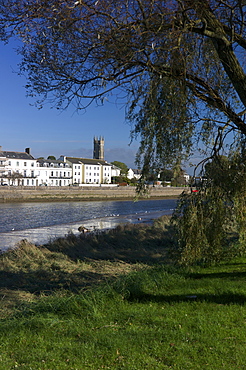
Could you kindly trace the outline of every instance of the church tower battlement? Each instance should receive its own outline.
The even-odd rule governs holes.
[[[104,139],[102,136],[98,139],[97,137],[94,137],[94,142],[93,159],[105,160],[104,159]]]

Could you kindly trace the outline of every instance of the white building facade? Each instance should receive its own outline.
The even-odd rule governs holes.
[[[30,154],[30,148],[26,148],[25,152],[3,151],[0,146],[0,185],[29,186],[37,186],[38,182],[37,173],[37,162],[35,158]]]
[[[72,182],[76,185],[88,184],[110,184],[112,175],[111,176],[111,171],[112,165],[103,160],[95,159],[76,158],[72,157],[61,156],[59,159],[64,161],[64,163],[68,163],[72,166],[73,178]]]
[[[39,186],[67,186],[72,185],[73,178],[72,175],[72,166],[68,163],[66,163],[60,160],[55,160],[37,159],[37,177]]]
[[[0,185],[17,186],[50,186],[91,185],[112,184],[112,178],[116,173],[120,173],[120,169],[116,168],[105,160],[96,158],[92,159],[78,158],[63,156],[56,160],[40,158],[36,159],[30,154],[30,148],[26,148],[24,152],[7,151],[3,151],[0,145]]]

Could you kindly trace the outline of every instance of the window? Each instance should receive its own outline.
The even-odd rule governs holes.
[[[64,172],[64,177],[66,177],[66,172]]]
[[[8,165],[11,165],[11,161],[10,162],[9,160]]]
[[[27,185],[29,185],[29,179],[27,179]]]
[[[34,167],[34,163],[32,161],[31,166]]]
[[[27,166],[27,162],[24,162],[24,166]]]
[[[27,171],[25,169],[24,171],[24,177],[28,176],[27,175]]]
[[[31,173],[31,177],[34,177],[34,171],[32,169]]]
[[[51,176],[54,176],[54,172],[52,170],[51,172]]]
[[[16,165],[19,166],[19,162],[17,161]]]

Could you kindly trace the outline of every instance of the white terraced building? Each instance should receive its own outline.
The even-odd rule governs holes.
[[[44,185],[49,186],[67,186],[72,185],[72,166],[68,163],[63,163],[65,162],[60,160],[42,159],[37,159],[37,171],[38,185],[40,186]]]
[[[4,151],[0,150],[0,185],[29,186],[67,186],[75,184],[78,185],[86,184],[90,185],[111,184],[111,173],[112,165],[103,160],[93,159],[77,158],[62,156],[58,160],[44,159],[36,159],[30,154],[30,150],[28,147],[25,152]]]
[[[111,173],[112,165],[104,160],[94,159],[78,158],[62,156],[58,159],[64,161],[64,163],[68,163],[72,166],[73,176],[73,184],[81,185],[82,184],[111,184]]]
[[[92,185],[111,184],[113,166],[103,159],[104,153],[104,138],[94,138],[94,159],[78,158],[62,156],[58,159],[46,159],[42,158],[36,159],[30,154],[30,148],[26,148],[25,152],[3,151],[0,145],[0,185],[27,186],[54,186],[87,185]]]
[[[30,148],[26,148],[24,152],[7,151],[3,151],[0,145],[0,185],[15,185],[30,186],[34,186],[38,185],[37,170],[37,162],[35,158],[30,154]]]

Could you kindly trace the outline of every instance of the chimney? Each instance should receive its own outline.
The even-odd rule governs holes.
[[[30,148],[26,148],[25,151],[26,153],[30,155],[31,149]]]
[[[0,146],[0,151],[2,151],[2,146]]]

